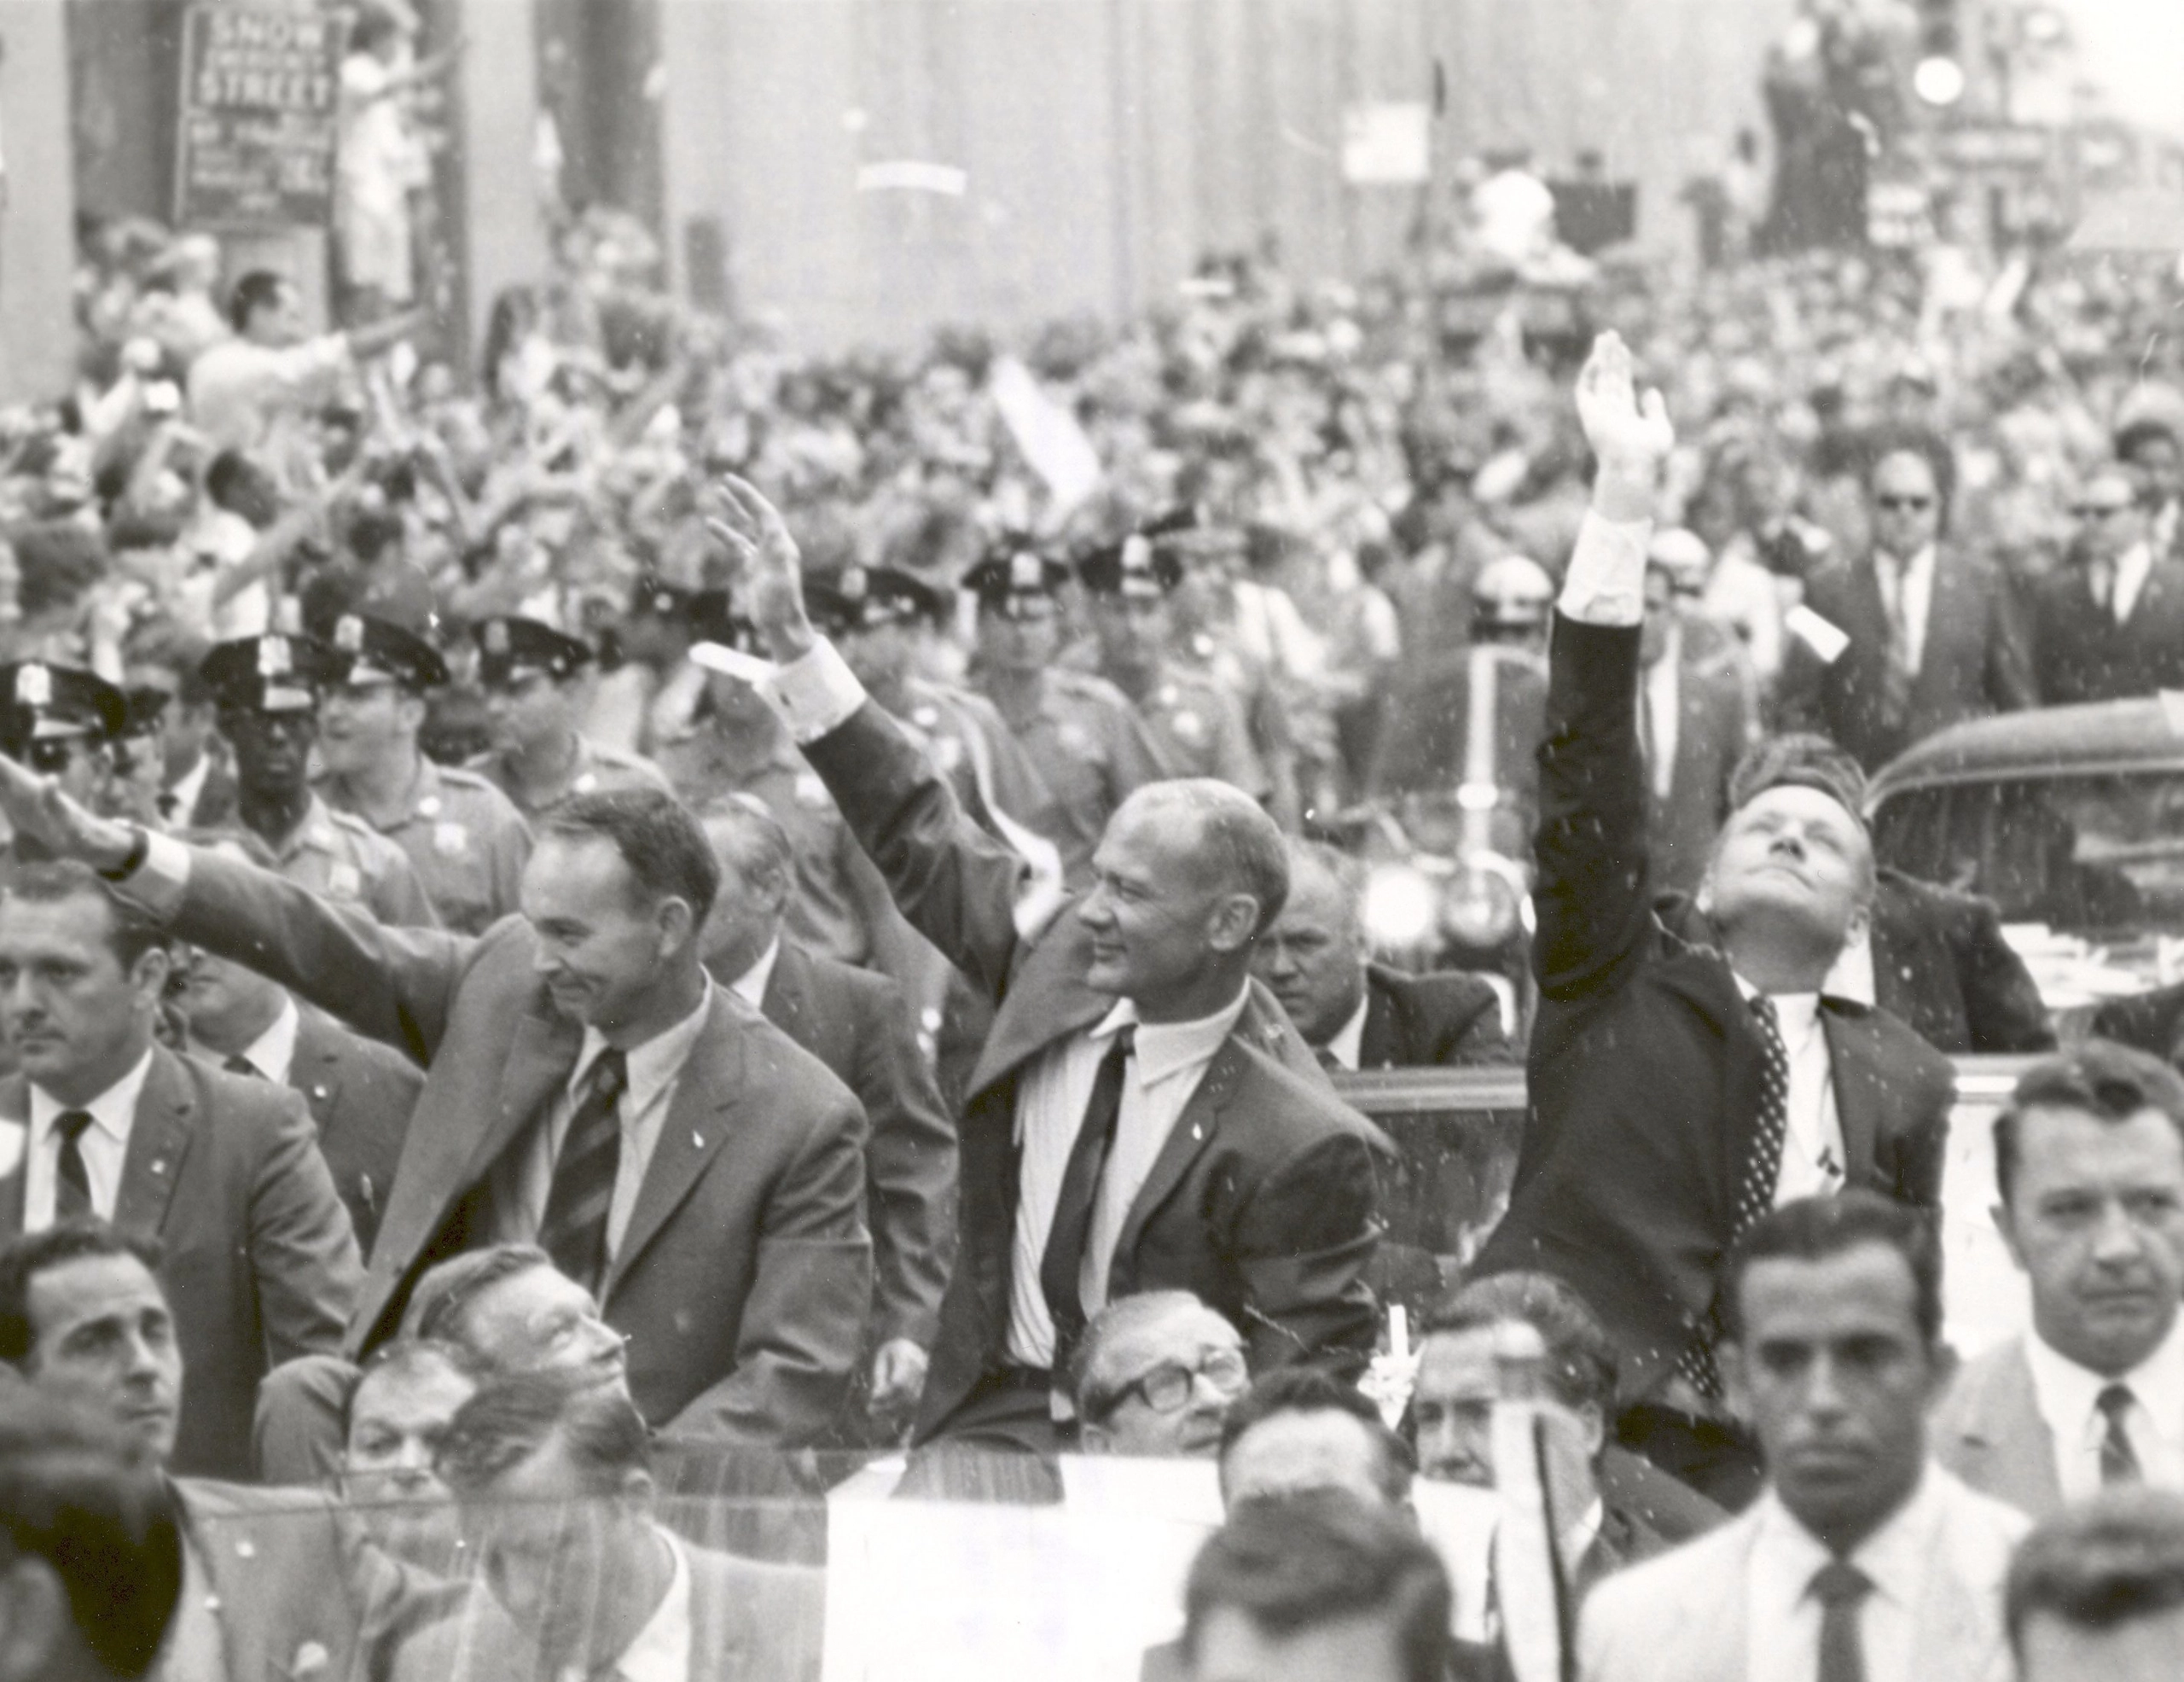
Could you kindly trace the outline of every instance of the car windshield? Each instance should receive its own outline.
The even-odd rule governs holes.
[[[2066,777],[2042,777],[1909,790],[1885,800],[1875,818],[1875,847],[1880,862],[1914,876],[1978,892],[1996,901],[2006,924],[2044,924],[2057,932],[2107,944],[2184,932],[2184,770],[2164,768],[2148,771]]]

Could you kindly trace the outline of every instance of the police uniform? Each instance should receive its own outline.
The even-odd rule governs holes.
[[[473,934],[519,909],[520,876],[531,851],[531,835],[521,815],[499,788],[475,771],[437,765],[419,753],[415,779],[399,811],[390,816],[346,807],[404,851],[445,927]],[[398,626],[346,614],[335,625],[333,648],[341,683],[397,684],[418,695],[447,679],[447,666],[430,644]],[[332,805],[346,806],[338,786],[330,778],[321,786]]]
[[[440,928],[441,924],[418,873],[404,850],[351,814],[335,812],[314,791],[293,831],[283,836],[264,835],[282,876],[331,900],[358,905],[386,926]],[[309,637],[270,634],[220,643],[208,653],[200,669],[219,710],[264,713],[317,712],[320,695],[339,668],[327,647]],[[228,818],[240,822],[240,812],[231,807]]]
[[[128,731],[129,709],[125,692],[89,670],[34,661],[0,666],[0,751],[39,774],[62,774],[79,753],[100,756],[97,777],[98,799],[105,800],[112,770],[112,751]],[[48,856],[42,848],[25,845],[20,836],[8,845],[8,860]]]
[[[1091,858],[1113,811],[1137,788],[1167,776],[1161,751],[1136,709],[1114,685],[1096,676],[1056,665],[1042,672],[1028,710],[1022,708],[990,684],[986,696],[1050,791],[1059,822],[1048,835],[1060,847],[1067,882],[1079,888],[1089,880]],[[1069,573],[1060,563],[1019,548],[990,556],[967,573],[964,582],[978,598],[980,613],[1013,619],[1046,618],[1059,614],[1058,595]]]
[[[574,734],[572,756],[566,781],[543,798],[517,774],[511,749],[498,747],[470,761],[468,768],[488,778],[528,820],[568,796],[630,789],[668,791],[669,783],[658,766],[639,755],[600,746],[579,732]],[[488,619],[473,628],[479,653],[478,677],[488,693],[536,676],[542,676],[558,685],[580,672],[595,658],[589,645],[534,619],[507,616]]]
[[[1164,649],[1153,661],[1151,680],[1134,701],[1170,777],[1210,777],[1232,783],[1262,800],[1271,792],[1271,779],[1252,744],[1247,720],[1239,699],[1210,675],[1188,666]],[[1170,550],[1139,533],[1118,544],[1094,551],[1079,562],[1079,577],[1095,597],[1167,597],[1182,579],[1182,564]]]

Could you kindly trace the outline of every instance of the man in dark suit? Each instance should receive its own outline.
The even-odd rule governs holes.
[[[1281,913],[1253,950],[1252,972],[1275,995],[1308,1044],[1330,1071],[1513,1062],[1514,1055],[1503,1033],[1500,995],[1489,980],[1461,971],[1409,975],[1369,962],[1370,944],[1362,918],[1362,872],[1356,861],[1318,842],[1290,842],[1290,890]]]
[[[2031,1324],[2027,1330],[1964,1365],[1936,1411],[1932,1428],[1936,1458],[1973,1487],[2041,1519],[2117,1482],[2184,1488],[2184,1325],[2179,1325],[2179,1295],[2184,1295],[2184,1084],[2168,1066],[2142,1053],[2095,1039],[2027,1071],[1995,1125],[1997,1224],[2030,1289]]]
[[[1826,733],[1872,771],[1918,740],[1964,719],[2038,704],[2026,636],[2010,583],[1992,565],[1944,544],[1955,480],[1955,461],[1945,442],[1928,432],[1886,434],[1873,445],[1867,486],[1875,542],[1867,556],[1826,564],[1806,580],[1801,630],[1788,647],[1778,690],[1778,727]]]
[[[956,1139],[930,1067],[920,1052],[909,1007],[894,981],[807,950],[783,937],[782,924],[795,882],[794,846],[785,826],[753,795],[731,795],[701,818],[721,871],[721,887],[703,937],[706,961],[712,976],[822,1062],[856,1094],[867,1115],[868,1225],[874,1243],[875,1280],[868,1408],[882,1423],[906,1419],[921,1391],[956,1246]]]
[[[1873,901],[1873,853],[1858,814],[1826,779],[1793,764],[1730,815],[1695,903],[1653,896],[1645,844],[1647,796],[1635,714],[1647,532],[1657,475],[1674,435],[1657,397],[1637,402],[1627,349],[1606,335],[1578,383],[1579,411],[1602,468],[1566,580],[1554,635],[1548,732],[1542,747],[1536,956],[1542,1002],[1529,1051],[1531,1109],[1507,1213],[1479,1259],[1482,1272],[1540,1271],[1564,1278],[1593,1307],[1622,1351],[1623,1400],[1650,1408],[1623,1428],[1671,1470],[1721,1480],[1705,1493],[1743,1494],[1756,1486],[1757,1460],[1724,1404],[1711,1353],[1719,1336],[1717,1275],[1734,1237],[1780,1201],[1846,1184],[1867,1187],[1937,1210],[1954,1074],[1946,1060],[1885,1013],[1823,997],[1822,981]]]
[[[1757,733],[1752,684],[1734,639],[1684,612],[1678,603],[1676,568],[1649,554],[1641,654],[1640,723],[1650,795],[1650,844],[1662,888],[1693,892],[1703,875],[1716,831],[1730,808],[1729,782],[1735,767]]]
[[[909,919],[999,1006],[972,1077],[961,1126],[962,1250],[946,1300],[917,1429],[1035,1450],[1053,1446],[1067,1405],[1059,1381],[1087,1318],[1112,1298],[1161,1287],[1189,1289],[1241,1328],[1260,1367],[1313,1359],[1354,1369],[1374,1341],[1376,1307],[1366,1277],[1379,1241],[1375,1213],[1384,1138],[1338,1101],[1276,1002],[1248,976],[1250,951],[1286,897],[1287,865],[1280,833],[1249,795],[1205,778],[1149,784],[1118,809],[1095,855],[1095,888],[1079,901],[1022,893],[1022,863],[968,821],[948,783],[875,704],[805,617],[796,546],[775,509],[741,480],[716,489],[712,528],[741,561],[757,620],[780,666],[770,679],[810,760]]]
[[[155,1045],[153,1030],[169,970],[158,932],[82,863],[55,861],[18,866],[0,899],[0,1021],[20,1068],[0,1087],[0,1242],[89,1215],[161,1246],[160,1275],[175,1302],[179,1345],[196,1374],[183,1412],[175,1465],[181,1470],[236,1477],[247,1475],[252,1406],[260,1376],[282,1359],[335,1349],[356,1299],[361,1272],[357,1244],[300,1098],[266,1083],[241,1080]]]
[[[572,797],[550,815],[524,877],[525,917],[504,919],[480,938],[380,926],[235,858],[96,817],[10,761],[0,761],[0,808],[54,848],[92,859],[188,942],[237,958],[415,1057],[428,1068],[343,1352],[353,1359],[392,1333],[418,1274],[439,1259],[493,1241],[537,1242],[600,1301],[609,1322],[628,1337],[630,1394],[653,1424],[691,1437],[793,1443],[816,1435],[834,1419],[864,1331],[871,1255],[863,1223],[864,1120],[855,1100],[818,1062],[706,977],[698,942],[718,873],[697,821],[664,793],[635,790]]]
[[[2065,562],[2037,582],[2031,600],[2033,666],[2040,701],[2050,706],[2149,695],[2184,685],[2184,560],[2157,548],[2154,535],[2160,493],[2143,470],[2125,462],[2099,467],[2081,487],[2073,509],[2080,524]]]
[[[287,1086],[303,1095],[317,1129],[318,1146],[351,1217],[361,1251],[369,1254],[424,1077],[417,1064],[390,1046],[351,1034],[318,1010],[299,1005],[284,988],[238,963],[178,944],[172,950],[171,990],[187,1024],[191,1051],[230,1072]],[[200,833],[195,838],[270,870],[277,868],[265,843],[249,832]]]

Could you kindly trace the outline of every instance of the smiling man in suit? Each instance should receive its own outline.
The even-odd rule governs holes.
[[[1377,1201],[1384,1138],[1333,1098],[1308,1048],[1248,969],[1252,948],[1280,910],[1289,884],[1281,835],[1257,803],[1231,786],[1199,778],[1154,783],[1130,796],[1113,816],[1095,855],[1095,886],[1076,901],[1025,893],[1022,862],[970,823],[949,784],[865,691],[806,618],[797,547],[777,512],[746,484],[729,479],[716,487],[712,528],[741,562],[753,614],[780,667],[770,678],[799,742],[908,917],[999,1007],[969,1084],[961,1129],[962,1248],[945,1303],[917,1431],[1037,1452],[1055,1446],[1069,1411],[1062,1376],[1089,1318],[1112,1298],[1159,1288],[1189,1289],[1246,1331],[1255,1366],[1311,1360],[1355,1370],[1371,1350],[1377,1318],[1367,1273],[1378,1246]]]
[[[2184,1489],[2184,1331],[2178,1317],[2184,1290],[2184,1080],[2151,1056],[2094,1040],[2027,1071],[1995,1125],[1998,1227],[2030,1287],[2031,1328],[1965,1365],[1935,1416],[1937,1454],[1968,1483],[2040,1519],[2111,1485],[2142,1483]]]
[[[855,1100],[822,1066],[705,975],[699,938],[717,883],[717,866],[698,821],[665,794],[636,789],[572,797],[546,819],[523,878],[523,911],[478,938],[380,926],[235,858],[91,815],[47,781],[0,760],[0,807],[58,852],[90,858],[191,944],[238,958],[426,1064],[427,1073],[343,1351],[353,1359],[392,1333],[418,1276],[438,1260],[493,1242],[537,1242],[628,1338],[630,1390],[651,1423],[687,1436],[779,1444],[809,1440],[833,1421],[863,1334],[870,1288],[870,1247],[863,1225],[864,1118]]]
[[[160,1241],[181,1346],[196,1375],[183,1409],[174,1464],[183,1471],[240,1478],[248,1473],[251,1409],[259,1378],[278,1361],[336,1348],[356,1299],[361,1270],[355,1240],[300,1097],[265,1082],[244,1080],[158,1046],[153,1030],[169,970],[160,933],[84,864],[62,860],[19,866],[0,897],[0,1020],[20,1068],[0,1086],[0,1147],[9,1157],[0,1181],[0,1242],[76,1217],[95,1216],[135,1237]]]
[[[1794,760],[1746,794],[1717,841],[1696,902],[1653,893],[1646,840],[1648,796],[1635,718],[1646,546],[1658,472],[1674,434],[1657,394],[1638,401],[1629,351],[1606,334],[1579,380],[1579,413],[1601,467],[1561,598],[1552,642],[1548,728],[1542,745],[1535,959],[1542,999],[1529,1050],[1531,1106],[1507,1213],[1481,1254],[1480,1272],[1541,1271],[1564,1278],[1597,1313],[1623,1354],[1621,1438],[1728,1506],[1751,1494],[1758,1472],[1747,1434],[1724,1400],[1714,1361],[1721,1262],[1735,1237],[1780,1202],[1850,1185],[1937,1211],[1954,1077],[1949,1062],[1886,1013],[1826,997],[1823,980],[1871,908],[1875,873],[1869,837],[1838,786]]]

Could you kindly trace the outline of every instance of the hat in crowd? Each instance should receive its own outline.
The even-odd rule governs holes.
[[[1095,550],[1083,556],[1077,566],[1079,578],[1087,590],[1099,596],[1159,599],[1175,588],[1183,579],[1182,562],[1171,546],[1156,544],[1150,534],[1140,531],[1116,544]]]
[[[543,675],[558,683],[581,670],[595,657],[590,645],[534,618],[511,615],[491,617],[473,626],[472,633],[479,652],[479,678],[487,686],[504,686],[524,676]]]
[[[32,742],[86,736],[102,742],[119,740],[127,730],[128,704],[123,690],[88,670],[34,661],[0,666],[0,750],[19,760]]]
[[[947,600],[941,592],[907,572],[894,568],[849,567],[830,575],[807,575],[803,587],[807,611],[822,633],[830,636],[924,620],[938,623],[947,615]]]
[[[149,738],[158,735],[171,698],[169,691],[154,685],[132,686],[125,690],[125,716],[122,736],[130,740]]]
[[[1739,810],[1759,795],[1777,787],[1804,787],[1822,793],[1843,806],[1863,827],[1867,779],[1856,760],[1828,737],[1814,732],[1791,732],[1767,737],[1748,750],[1731,775],[1728,794],[1731,811]]]
[[[352,686],[395,684],[417,693],[449,682],[450,672],[441,655],[424,638],[380,619],[345,614],[334,624],[328,639],[341,683]]]
[[[315,712],[323,690],[335,681],[340,665],[326,645],[309,637],[271,633],[218,643],[206,655],[200,669],[218,708],[267,713]]]
[[[981,610],[1012,619],[1043,616],[1071,576],[1067,567],[1040,553],[1029,538],[1014,534],[990,548],[985,556],[963,576],[963,586],[975,595]]]
[[[1695,596],[1704,592],[1712,558],[1705,542],[1686,528],[1671,528],[1658,533],[1650,542],[1647,557],[1647,568],[1664,573],[1679,595]]]

